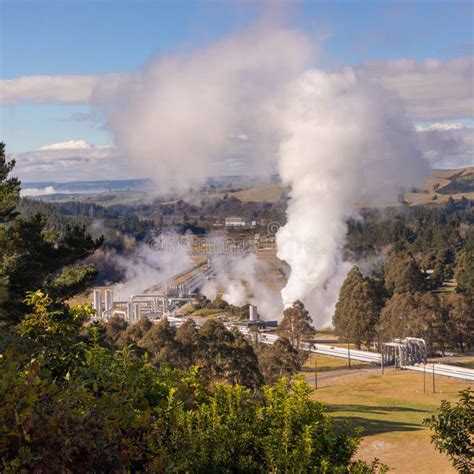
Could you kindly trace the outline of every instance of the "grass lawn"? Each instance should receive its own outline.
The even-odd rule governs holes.
[[[320,355],[311,355],[305,362],[303,367],[303,371],[306,372],[305,368],[309,371],[314,371],[314,367],[315,365],[314,360],[316,356],[317,362],[317,366],[318,372],[324,372],[348,369],[348,363],[346,359],[331,357],[324,356]],[[376,367],[375,365],[357,361],[351,361],[351,368],[372,368]]]
[[[431,394],[431,379],[427,376],[426,383],[427,393],[423,393],[423,375],[406,371],[394,371],[383,375],[372,375],[347,383],[335,385],[315,391],[313,397],[322,402],[333,416],[338,424],[346,422],[363,428],[363,439],[356,457],[369,461],[378,458],[395,472],[408,474],[431,473],[442,474],[455,472],[447,457],[437,452],[430,443],[431,431],[422,425],[422,420],[432,414],[439,406],[443,399],[455,401],[459,390],[469,387],[470,383],[444,377],[436,377],[436,394]]]

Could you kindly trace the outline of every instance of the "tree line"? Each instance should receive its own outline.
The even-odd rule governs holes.
[[[408,336],[421,337],[426,340],[430,355],[436,350],[444,352],[446,348],[455,348],[462,352],[471,350],[474,344],[474,269],[473,254],[470,247],[466,247],[458,256],[453,272],[457,281],[457,287],[447,287],[445,291],[436,291],[440,283],[436,266],[432,273],[423,272],[412,254],[394,253],[385,264],[382,273],[377,276],[364,276],[358,267],[354,266],[347,276],[341,289],[333,320],[336,332],[339,336],[354,343],[359,347],[363,344],[368,348],[394,338]]]

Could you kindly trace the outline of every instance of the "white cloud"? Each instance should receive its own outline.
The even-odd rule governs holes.
[[[22,188],[20,193],[22,197],[31,197],[47,195],[55,194],[57,192],[56,191],[53,186],[47,186],[43,188]]]
[[[5,105],[16,105],[23,102],[42,103],[54,102],[67,103],[86,103],[90,101],[92,92],[94,88],[103,77],[97,76],[57,75],[59,76],[28,76],[12,79],[2,80],[0,84],[0,104]]]
[[[359,73],[378,80],[385,87],[400,95],[411,117],[416,120],[445,120],[472,117],[474,110],[474,87],[472,79],[474,72],[474,58],[465,57],[446,61],[431,59],[420,61],[401,59],[389,61],[373,61],[362,64],[356,68]],[[28,76],[0,81],[0,105],[15,105],[26,102],[33,103],[84,103],[93,104],[113,102],[124,85],[132,86],[139,90],[143,82],[143,73],[112,73],[100,75],[88,75]],[[164,62],[168,68],[181,66],[173,63],[167,58]],[[215,64],[209,67],[209,73],[217,66]]]
[[[46,145],[40,148],[40,150],[55,150],[78,149],[89,149],[93,147],[84,140],[70,140],[65,142],[61,142],[49,145]]]
[[[17,78],[0,80],[0,106],[17,105],[23,103],[65,103],[69,104],[78,103],[94,103],[94,97],[95,91],[100,90],[101,95],[105,97],[107,92],[115,89],[122,81],[127,80],[132,76],[131,74],[112,73],[100,75],[45,75],[25,76]]]
[[[390,61],[376,61],[365,63],[357,68],[360,73],[376,79],[381,82],[384,87],[399,94],[404,102],[410,116],[416,120],[446,120],[472,117],[474,112],[474,87],[472,78],[474,73],[474,58],[459,58],[448,61],[443,61],[431,59],[422,62],[406,59],[402,59]]]
[[[457,123],[435,123],[427,126],[418,126],[417,129],[420,147],[426,159],[429,160],[433,168],[449,169],[456,168],[460,168],[474,165],[474,126]]]
[[[15,173],[24,181],[57,181],[103,179],[114,179],[124,177],[136,177],[129,170],[127,161],[111,146],[97,146],[90,144],[84,140],[71,140],[66,142],[46,145],[38,149],[16,154],[10,154],[8,158],[16,160]]]
[[[417,125],[415,130],[421,132],[425,131],[440,130],[438,131],[456,130],[466,128],[467,126],[461,123],[453,123],[437,122],[427,125]]]

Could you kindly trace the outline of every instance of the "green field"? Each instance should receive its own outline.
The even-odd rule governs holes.
[[[346,383],[337,384],[314,392],[314,397],[325,405],[338,424],[348,423],[352,426],[360,426],[363,430],[363,439],[356,457],[366,460],[378,458],[395,472],[402,473],[432,473],[441,474],[454,472],[447,457],[437,452],[430,442],[431,433],[422,423],[423,419],[431,415],[439,406],[443,399],[454,401],[459,391],[468,387],[469,383],[443,377],[436,377],[436,393],[432,393],[431,377],[426,379],[426,393],[423,393],[423,374],[397,370],[383,375],[371,375]]]

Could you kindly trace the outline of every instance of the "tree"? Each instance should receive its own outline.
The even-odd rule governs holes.
[[[153,324],[149,330],[144,334],[143,338],[138,341],[138,345],[146,350],[152,357],[152,362],[158,365],[163,365],[174,366],[175,361],[178,357],[179,348],[175,340],[176,328],[170,324],[167,318],[164,318],[156,324]]]
[[[347,276],[341,288],[338,302],[337,302],[333,321],[337,335],[341,336],[348,341],[354,342],[359,349],[363,341],[370,347],[370,343],[375,339],[376,333],[376,328],[379,321],[380,313],[384,303],[383,292],[380,284],[375,280],[368,277],[364,278],[358,267],[354,266]]]
[[[106,332],[106,337],[109,345],[117,350],[119,348],[118,344],[118,340],[128,327],[128,323],[124,318],[117,316],[111,316],[108,320],[105,326]]]
[[[467,348],[468,352],[474,344],[474,302],[471,296],[463,294],[450,294],[446,299],[446,308],[449,316],[448,323],[449,332],[451,341],[457,346],[462,353]]]
[[[76,294],[85,291],[95,279],[96,271],[92,266],[79,264],[102,244],[102,239],[94,240],[86,233],[84,227],[76,226],[66,226],[62,232],[58,232],[49,227],[45,217],[37,214],[27,219],[20,216],[16,211],[19,201],[20,183],[18,179],[9,177],[15,162],[7,162],[5,156],[5,146],[1,142],[0,147],[0,326],[16,324],[28,310],[24,300],[26,293],[30,291],[34,292],[41,289],[49,293],[56,304],[62,303]]]
[[[199,338],[195,322],[191,319],[187,319],[181,326],[177,328],[175,338],[176,341],[179,346],[179,357],[176,361],[176,367],[183,369],[188,369],[195,364],[197,353]]]
[[[474,296],[474,252],[470,249],[465,249],[459,253],[456,260],[455,277],[458,284],[457,290],[462,293],[465,293]]]
[[[425,277],[412,255],[409,254],[404,256],[399,254],[394,254],[389,261],[385,274],[385,286],[390,294],[423,291],[426,288]]]
[[[315,330],[311,324],[312,320],[308,312],[301,301],[297,300],[292,306],[285,309],[283,314],[283,318],[279,326],[280,331],[287,336],[292,345],[301,353],[303,338],[308,337],[313,335]]]
[[[462,474],[471,474],[474,470],[474,392],[469,388],[458,393],[461,396],[454,407],[449,401],[443,401],[437,413],[430,418],[425,419],[423,422],[433,430],[432,441],[440,452],[446,453],[451,460],[454,467]]]
[[[44,366],[56,377],[64,377],[84,357],[83,346],[86,339],[80,332],[84,322],[92,316],[92,309],[87,305],[77,307],[71,310],[62,310],[54,309],[53,300],[39,289],[35,292],[29,292],[24,302],[33,310],[25,316],[15,329],[15,334],[20,336],[30,357],[41,359]]]
[[[225,380],[233,384],[240,384],[254,389],[261,384],[262,378],[258,364],[258,360],[250,343],[238,331],[229,331],[222,322],[211,319],[202,325],[198,333],[198,346],[196,359],[196,363],[200,368],[200,372],[208,380]]]
[[[2,141],[0,144],[0,224],[7,224],[12,221],[16,214],[15,210],[19,200],[20,192],[20,181],[16,178],[9,176],[15,165],[15,160],[9,161],[11,162],[6,161],[5,145]]]
[[[301,359],[298,352],[293,346],[287,338],[280,337],[271,345],[262,345],[258,354],[259,365],[263,376],[266,383],[273,383],[284,377],[290,377],[297,373],[301,370]]]
[[[137,353],[142,354],[143,352],[142,348],[138,347],[140,342],[148,331],[151,329],[152,325],[151,321],[146,316],[141,316],[139,320],[135,323],[126,327],[126,329],[120,333],[117,337],[116,342],[118,348],[122,348],[127,347],[133,349]]]
[[[8,300],[8,296],[9,276],[7,270],[11,266],[14,256],[10,253],[5,251],[8,238],[7,232],[8,224],[12,221],[15,216],[15,209],[19,200],[20,190],[20,183],[18,179],[9,177],[9,174],[15,165],[15,161],[7,162],[5,154],[5,144],[0,142],[0,306]]]
[[[444,311],[436,294],[429,293],[425,294],[419,293],[396,293],[391,298],[381,312],[380,323],[380,329],[382,337],[386,340],[398,337],[419,337],[425,339],[429,353],[433,353],[435,345],[438,344],[443,350],[445,341],[447,338],[447,324]]]

